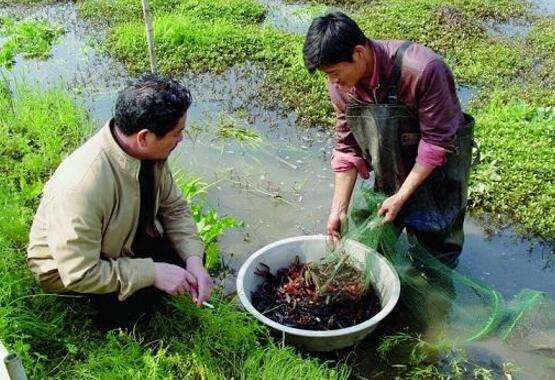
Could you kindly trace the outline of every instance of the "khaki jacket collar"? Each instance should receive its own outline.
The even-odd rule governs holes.
[[[136,177],[140,171],[141,161],[125,152],[117,142],[112,132],[113,124],[113,119],[110,119],[101,130],[102,140],[103,145],[106,152],[112,161],[119,165],[122,170]]]

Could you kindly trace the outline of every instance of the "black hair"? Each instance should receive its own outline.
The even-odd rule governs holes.
[[[355,21],[350,18],[342,12],[334,12],[323,16],[317,17],[313,20],[308,30],[303,50],[304,62],[307,69],[311,73],[320,68],[342,62],[352,62],[352,57],[354,50],[357,45],[364,45],[367,41],[366,37]]]
[[[131,135],[143,129],[148,129],[160,137],[164,136],[175,127],[179,120],[186,112],[192,101],[191,94],[185,86],[168,77],[150,73],[144,74],[119,93],[115,107],[114,123],[117,128],[126,135]]]

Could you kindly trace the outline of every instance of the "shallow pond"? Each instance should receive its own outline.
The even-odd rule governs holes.
[[[236,270],[246,258],[257,249],[276,240],[296,235],[324,233],[333,189],[333,179],[329,164],[330,149],[332,142],[331,127],[324,130],[297,129],[295,114],[279,107],[267,108],[258,100],[264,72],[255,65],[248,64],[240,67],[234,67],[221,74],[183,75],[182,79],[190,88],[195,99],[188,115],[190,138],[185,140],[174,154],[174,168],[181,170],[187,176],[200,176],[205,183],[215,183],[208,189],[208,199],[221,215],[229,214],[244,222],[244,227],[229,232],[220,238],[225,263]],[[0,75],[10,78],[12,84],[23,79],[44,88],[65,83],[75,94],[77,100],[86,107],[99,127],[110,117],[117,92],[130,77],[119,63],[97,52],[90,45],[91,37],[102,38],[103,31],[79,19],[72,3],[29,7],[10,7],[0,10],[0,15],[11,15],[45,17],[62,25],[66,32],[53,49],[51,58],[45,61],[18,59],[12,70],[0,69]],[[507,298],[525,287],[547,292],[551,297],[555,296],[553,247],[533,239],[522,239],[511,229],[493,230],[486,221],[467,218],[465,222],[466,240],[460,268],[463,273],[493,285]],[[253,144],[223,141],[215,138],[212,127],[219,118],[231,116],[240,123],[260,132],[264,142]],[[480,352],[491,352],[505,360],[528,363],[526,353],[510,352],[502,346],[486,342],[476,349],[478,359],[488,361],[489,356]],[[371,371],[371,362],[364,358],[365,347],[373,347],[371,339],[359,344],[357,364],[361,377]],[[299,10],[279,7],[279,2],[271,1],[270,22],[280,25],[280,14]],[[461,88],[459,93],[464,105],[476,91],[470,88]],[[228,292],[233,292],[234,280],[232,273],[225,282]],[[295,22],[292,31],[302,32],[307,24]]]

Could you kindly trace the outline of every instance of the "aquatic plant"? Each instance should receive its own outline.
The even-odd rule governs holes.
[[[262,137],[258,132],[239,120],[232,116],[221,116],[217,123],[217,136],[224,139],[230,139],[238,141],[239,143],[243,143],[255,146],[262,142]]]
[[[219,216],[216,210],[207,203],[206,196],[206,190],[220,181],[207,184],[198,177],[185,178],[180,172],[176,180],[184,195],[190,205],[192,215],[197,227],[205,249],[205,265],[207,269],[213,272],[219,269],[221,261],[221,251],[217,241],[219,236],[227,230],[242,226],[243,223],[230,216]]]
[[[476,119],[476,139],[481,149],[481,159],[477,165],[471,178],[470,197],[470,204],[474,209],[488,212],[502,220],[508,216],[526,229],[531,230],[546,238],[555,237],[555,214],[546,210],[555,210],[555,185],[552,173],[555,163],[555,106],[546,107],[537,102],[521,100],[522,95],[517,87],[509,90],[496,90],[483,107],[473,109]]]
[[[508,368],[501,373],[469,361],[464,349],[456,347],[446,339],[441,338],[434,342],[427,340],[418,333],[397,332],[393,334],[382,337],[377,349],[379,357],[392,366],[391,374],[404,379],[465,379],[488,380],[501,376],[505,373],[513,373],[517,370],[509,363],[504,363],[503,367]]]
[[[149,4],[151,11],[154,16],[166,13],[177,13],[207,21],[215,19],[224,19],[235,22],[256,23],[262,21],[266,13],[265,7],[258,2],[250,0],[227,0],[223,1],[213,0],[199,1],[201,0],[171,0],[167,1],[159,0],[151,0]],[[117,23],[125,21],[142,20],[142,9],[140,1],[128,0],[87,0],[78,4],[78,9],[81,16],[93,19],[102,19],[111,23]]]
[[[0,18],[0,36],[4,36],[6,40],[0,47],[0,66],[4,65],[9,67],[15,63],[16,56],[20,54],[25,58],[35,58],[44,59],[49,57],[51,48],[58,38],[63,32],[62,28],[51,24],[46,21],[19,21],[9,18]]]

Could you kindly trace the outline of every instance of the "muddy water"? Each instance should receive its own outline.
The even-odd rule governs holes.
[[[248,64],[232,68],[222,74],[183,75],[181,79],[190,87],[195,100],[188,115],[190,137],[183,142],[173,155],[173,166],[187,176],[197,176],[207,183],[213,184],[207,191],[208,202],[222,215],[231,215],[244,222],[244,226],[222,236],[220,240],[225,263],[235,270],[255,250],[275,240],[297,235],[323,233],[333,190],[332,174],[329,168],[329,157],[332,138],[330,128],[310,131],[297,128],[295,114],[280,108],[267,108],[258,99],[265,72],[255,65]],[[66,31],[52,51],[52,57],[44,61],[18,59],[12,70],[0,69],[1,73],[14,83],[23,79],[44,88],[53,87],[65,82],[99,127],[111,115],[116,93],[130,77],[119,63],[89,47],[90,38],[102,38],[104,32],[77,18],[73,4],[63,4],[30,7],[9,7],[0,11],[0,15],[13,14],[28,17],[45,17],[62,25]],[[523,288],[542,290],[555,297],[553,248],[536,240],[520,239],[511,228],[492,232],[487,222],[466,218],[466,242],[461,261],[461,272],[492,284],[508,298]],[[224,141],[215,137],[214,126],[220,117],[231,117],[239,124],[253,128],[263,136],[262,142],[253,144]],[[510,352],[492,343],[486,349],[505,360],[508,356],[513,362],[529,365],[526,354]],[[371,370],[372,364],[362,353],[374,344],[370,338],[357,349],[359,373],[362,377]],[[461,88],[459,93],[464,104],[476,92],[470,88]],[[272,0],[275,15],[289,12]],[[225,287],[232,292],[234,284],[233,275],[228,275]],[[298,23],[294,32],[302,32],[307,23]],[[484,360],[489,360],[487,354],[477,355]]]

